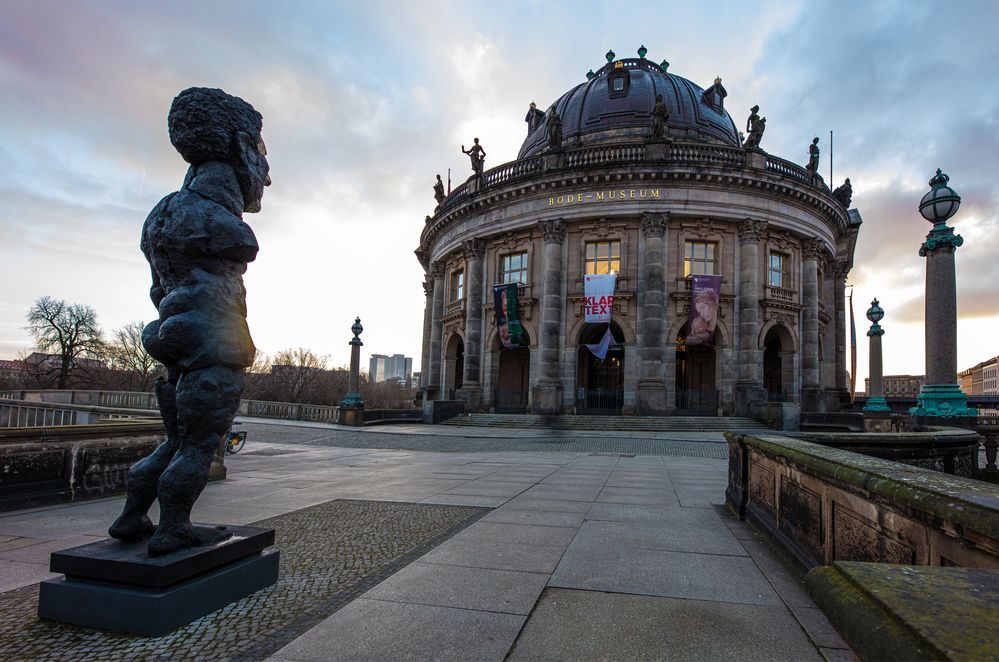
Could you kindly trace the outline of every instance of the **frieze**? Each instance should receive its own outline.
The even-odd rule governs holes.
[[[798,324],[798,316],[797,312],[779,309],[772,307],[766,307],[764,313],[764,322],[768,322],[773,321],[784,325],[789,328],[796,328]]]

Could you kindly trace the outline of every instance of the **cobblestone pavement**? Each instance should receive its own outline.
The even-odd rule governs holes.
[[[473,436],[475,431],[468,431],[469,436],[434,434],[431,427],[426,434],[401,434],[368,430],[362,431],[245,422],[237,428],[248,432],[244,453],[253,452],[253,442],[298,444],[325,447],[397,449],[406,450],[448,452],[550,452],[575,453],[608,452],[628,454],[728,459],[727,443],[718,434],[716,439],[694,440],[642,437],[640,432],[632,436],[600,436],[572,431],[553,430],[534,437],[516,436],[500,437],[492,430],[490,436]]]
[[[372,501],[335,500],[255,523],[276,529],[276,548],[281,551],[280,574],[276,584],[206,616],[170,634],[153,638],[92,631],[37,619],[38,584],[0,594],[0,660],[200,660],[263,659],[359,595],[487,513],[488,508]]]

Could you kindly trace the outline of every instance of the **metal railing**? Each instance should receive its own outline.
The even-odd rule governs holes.
[[[525,389],[501,389],[497,388],[495,392],[494,408],[496,413],[526,413],[528,402],[528,391]]]
[[[599,413],[603,412],[616,414],[620,413],[623,403],[623,388],[589,388],[583,390],[582,397],[580,403],[582,410],[588,413]]]
[[[718,389],[678,389],[676,392],[676,407],[681,412],[690,414],[707,415],[716,415],[718,407],[719,398]]]

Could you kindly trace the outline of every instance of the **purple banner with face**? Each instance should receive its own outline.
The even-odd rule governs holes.
[[[520,320],[517,283],[493,285],[496,318],[496,322],[502,347],[508,349],[528,346],[525,333]]]
[[[691,308],[688,333],[684,342],[688,345],[712,343],[718,317],[720,298],[720,286],[722,278],[720,275],[692,275]]]

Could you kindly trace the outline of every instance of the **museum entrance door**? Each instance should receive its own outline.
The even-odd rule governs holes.
[[[763,364],[763,378],[768,402],[787,402],[792,400],[788,392],[790,384],[785,383],[784,375],[793,368],[791,353],[785,351],[784,341],[781,335],[786,335],[786,331],[782,327],[776,326],[768,331],[764,339]]]
[[[623,337],[620,331],[611,323],[611,332],[613,339],[603,360],[597,358],[585,344],[599,344],[604,335],[607,326],[593,324],[584,329],[580,337],[579,358],[578,362],[579,370],[577,382],[577,411],[585,414],[608,415],[620,415],[623,403],[624,383],[624,354]]]
[[[530,378],[530,351],[528,347],[511,349],[501,349],[499,353],[499,373],[495,397],[495,412],[500,413],[526,413],[527,409]]]
[[[676,408],[678,414],[687,415],[716,416],[718,409],[718,391],[716,385],[716,354],[714,345],[700,344],[687,346],[685,341],[686,329],[677,337],[675,387],[676,385]]]
[[[457,334],[451,337],[446,350],[444,362],[445,392],[446,399],[451,400],[455,399],[455,391],[463,386],[464,354],[464,342]]]

